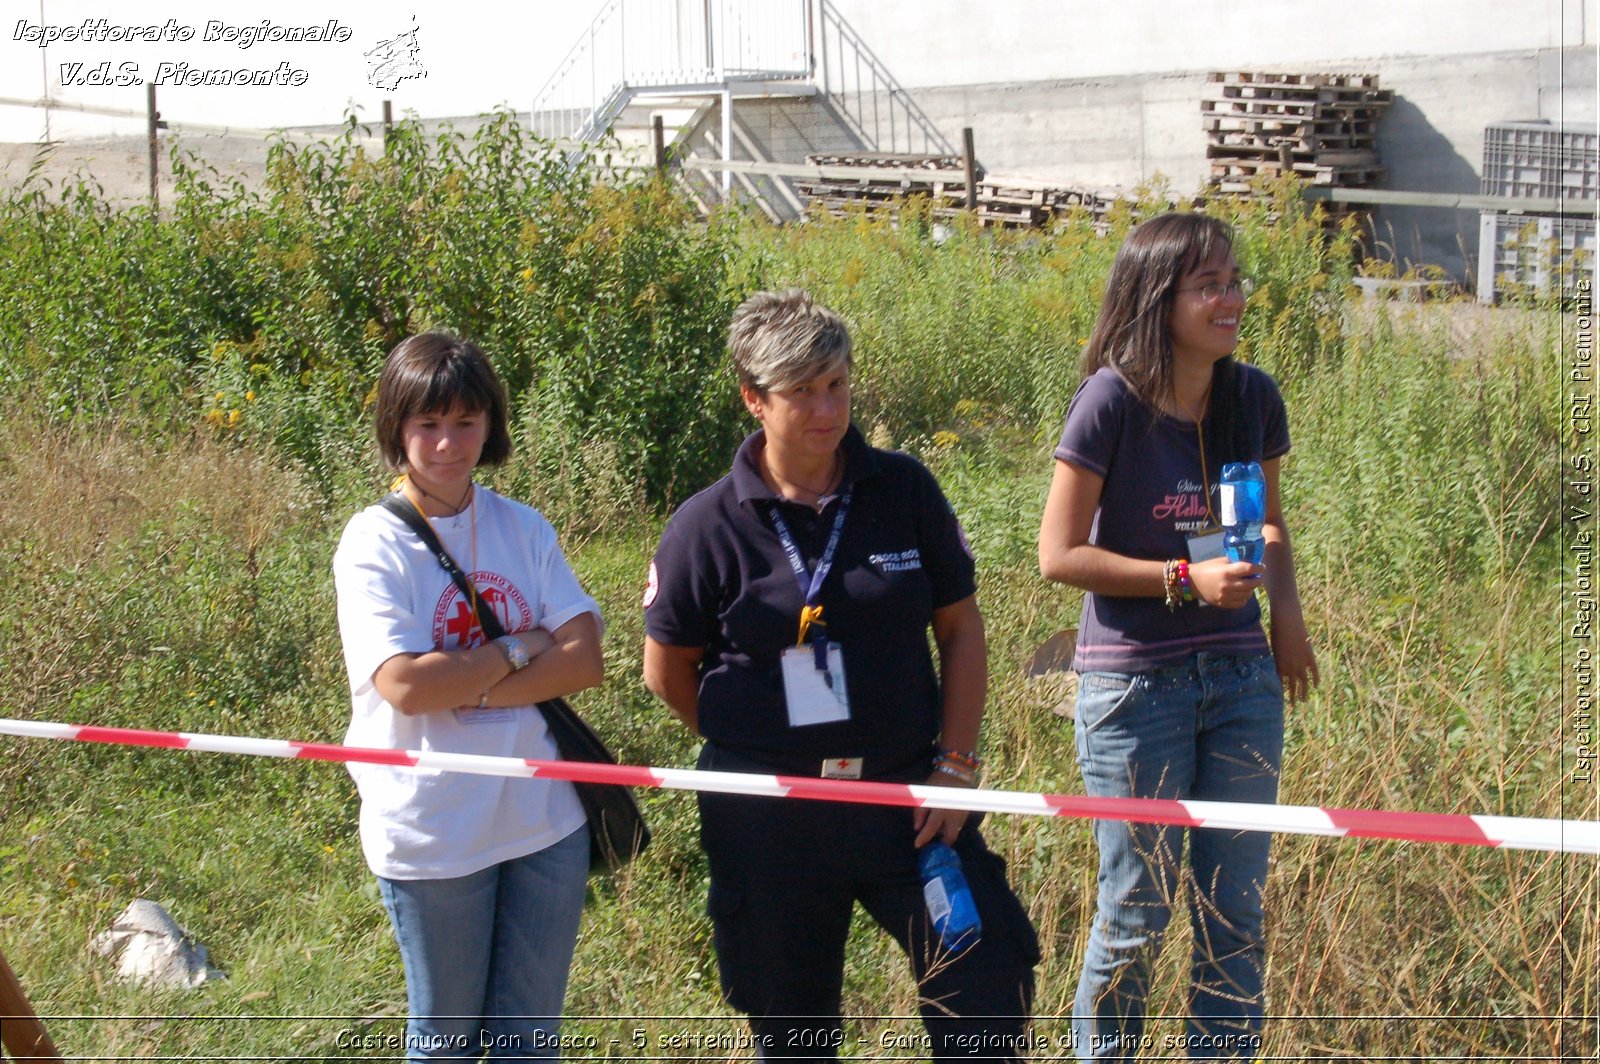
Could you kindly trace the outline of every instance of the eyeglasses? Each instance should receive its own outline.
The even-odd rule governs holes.
[[[1227,293],[1237,293],[1246,298],[1253,292],[1255,286],[1253,281],[1248,278],[1242,278],[1227,284],[1209,284],[1196,288],[1176,289],[1180,292],[1194,292],[1199,294],[1205,302],[1216,302],[1222,299]]]

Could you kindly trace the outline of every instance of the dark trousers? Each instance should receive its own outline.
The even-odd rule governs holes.
[[[983,925],[980,942],[954,957],[942,948],[926,916],[910,809],[804,800],[759,798],[699,793],[703,846],[709,858],[711,882],[708,904],[724,994],[731,1006],[750,1015],[759,1058],[834,1060],[843,1038],[840,1014],[845,945],[856,900],[908,955],[918,983],[920,1006],[933,1060],[1020,1060],[1033,993],[1033,968],[1039,958],[1037,938],[1027,914],[1007,883],[1004,861],[987,849],[975,825],[970,823],[955,843]],[[715,755],[702,758],[702,767],[733,771],[764,771],[758,766]]]

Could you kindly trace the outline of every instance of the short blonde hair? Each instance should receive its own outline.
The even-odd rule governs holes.
[[[848,369],[852,364],[852,342],[846,325],[837,314],[815,301],[809,293],[797,287],[753,294],[734,311],[730,327],[728,346],[740,384],[761,393],[792,386],[842,366]]]

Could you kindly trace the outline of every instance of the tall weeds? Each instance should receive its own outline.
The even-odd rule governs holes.
[[[721,473],[746,425],[722,351],[730,308],[752,289],[802,283],[850,319],[857,343],[857,419],[878,440],[913,448],[936,469],[977,550],[993,680],[984,744],[993,787],[1076,793],[1063,678],[1027,679],[1020,668],[1047,635],[1076,623],[1078,597],[1038,580],[1032,549],[1057,432],[1117,238],[1156,198],[1116,214],[1109,239],[1078,218],[1043,233],[995,234],[907,209],[898,228],[866,216],[782,229],[736,215],[698,223],[668,187],[565,165],[503,115],[469,138],[401,130],[381,157],[346,139],[275,149],[265,188],[223,185],[197,161],[182,159],[171,212],[111,211],[88,178],[60,189],[26,184],[0,203],[0,499],[0,559],[17,578],[0,585],[0,715],[337,741],[349,712],[327,566],[342,521],[381,490],[365,410],[377,364],[398,336],[425,327],[457,328],[484,343],[512,388],[518,448],[495,483],[546,508],[566,527],[568,553],[607,614],[608,683],[582,705],[628,763],[688,765],[695,747],[639,683],[644,572],[664,511]],[[1557,328],[1549,311],[1375,308],[1348,301],[1349,261],[1285,187],[1265,203],[1215,207],[1234,224],[1242,266],[1255,277],[1241,354],[1277,375],[1291,409],[1285,495],[1323,686],[1290,716],[1282,800],[1321,805],[1593,818],[1595,800],[1563,798],[1556,616],[1561,565],[1548,520],[1556,510]],[[63,1047],[80,1055],[327,1055],[342,1031],[394,1033],[405,1005],[398,958],[353,838],[355,793],[338,768],[12,740],[0,765],[0,943]],[[1268,1054],[1283,1059],[1547,1059],[1595,1048],[1599,944],[1592,860],[1407,844],[1285,837],[1274,848]],[[684,1056],[670,1038],[740,1030],[717,991],[692,801],[657,791],[642,796],[657,840],[645,859],[595,888],[573,974],[569,1030],[597,1037],[602,1055]],[[991,818],[984,827],[1042,931],[1038,1032],[1062,1036],[1094,892],[1094,850],[1085,825],[1041,818]],[[199,934],[232,977],[191,997],[162,996],[112,983],[83,944],[135,895],[160,899]],[[853,936],[845,988],[852,1053],[888,1055],[918,998],[893,949],[863,926]],[[1155,1037],[1182,1030],[1181,929],[1157,972]],[[68,1019],[109,1015],[191,1015],[189,1023]]]
[[[491,353],[511,392],[530,459],[539,476],[593,495],[618,464],[632,470],[626,484],[658,503],[671,503],[711,478],[730,447],[736,422],[720,378],[721,338],[732,305],[724,284],[726,230],[691,224],[685,205],[660,184],[601,182],[598,166],[572,166],[501,113],[468,138],[448,130],[430,142],[412,125],[398,127],[382,155],[373,156],[353,134],[309,145],[280,142],[269,151],[265,188],[222,183],[199,161],[175,148],[176,199],[169,214],[111,210],[87,179],[60,191],[25,183],[0,203],[0,276],[6,395],[37,397],[58,417],[136,417],[156,435],[189,432],[198,421],[221,434],[272,445],[323,481],[359,458],[365,400],[384,356],[401,337],[427,328],[447,328],[471,336]],[[595,440],[611,441],[619,455],[594,451]]]

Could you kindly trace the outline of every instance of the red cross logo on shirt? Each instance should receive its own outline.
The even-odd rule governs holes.
[[[461,648],[472,648],[484,642],[484,634],[479,624],[475,621],[469,602],[458,595],[451,607],[451,611],[443,626],[447,635],[454,637],[456,647]],[[506,629],[506,595],[498,589],[492,587],[479,590],[486,606],[493,611],[501,622],[502,628]]]
[[[463,599],[456,599],[452,614],[446,622],[445,627],[446,632],[455,638],[455,645],[459,648],[476,646],[481,639],[481,630],[475,621],[468,603]]]
[[[441,649],[468,649],[482,644],[486,638],[480,625],[475,623],[471,603],[452,582],[446,582],[433,612],[431,629],[434,645]],[[487,610],[492,610],[503,631],[510,633],[529,630],[536,624],[536,615],[531,605],[519,589],[503,576],[492,571],[473,572],[470,578],[479,591]],[[481,612],[477,620],[484,619]]]

